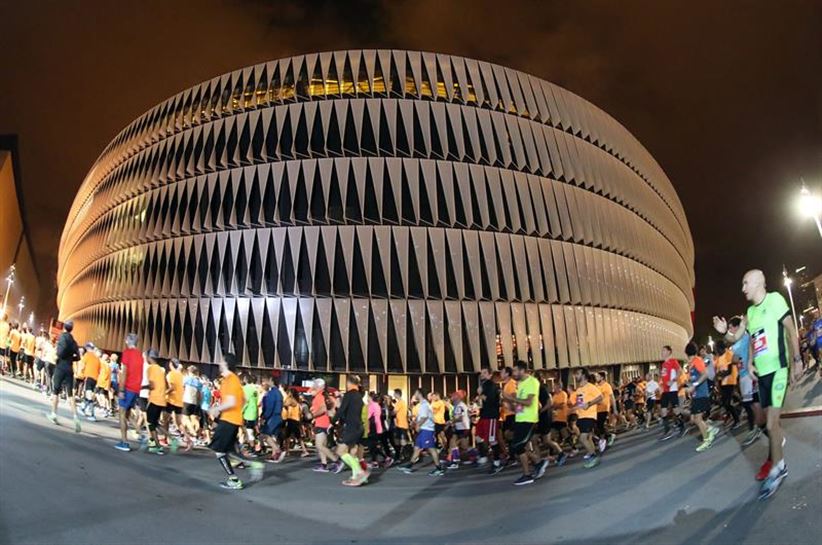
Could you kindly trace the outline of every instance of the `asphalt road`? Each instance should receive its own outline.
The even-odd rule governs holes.
[[[113,421],[87,424],[79,435],[68,425],[55,427],[44,418],[45,397],[4,379],[0,383],[0,543],[80,544],[137,543],[270,543],[556,543],[717,543],[818,543],[822,530],[822,416],[784,420],[788,439],[786,454],[790,473],[779,492],[765,503],[756,500],[758,485],[752,478],[768,451],[764,440],[744,449],[739,446],[745,430],[735,436],[723,435],[708,453],[695,454],[695,435],[658,444],[650,432],[622,434],[596,470],[584,470],[578,457],[562,468],[550,467],[544,479],[529,487],[513,487],[518,472],[512,468],[492,477],[479,470],[461,469],[435,480],[421,472],[408,476],[394,470],[375,476],[367,487],[352,490],[339,484],[343,476],[310,472],[311,464],[296,457],[276,466],[268,465],[264,480],[240,492],[222,490],[217,485],[223,472],[208,450],[163,457],[137,452],[121,453],[113,449],[116,433]],[[789,398],[790,407],[817,405],[822,398],[822,384],[809,377]]]

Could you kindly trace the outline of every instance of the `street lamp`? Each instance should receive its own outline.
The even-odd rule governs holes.
[[[19,312],[18,313],[18,317],[22,318],[23,313],[23,309],[25,306],[25,297],[23,296],[20,301],[18,305]]]
[[[6,279],[7,285],[3,302],[2,314],[5,314],[7,306],[8,299],[10,288],[14,282],[15,270],[15,266],[13,263],[10,268],[10,271]]]
[[[822,236],[822,197],[811,192],[806,186],[803,180],[800,192],[799,203],[799,211],[803,217],[814,219],[821,238]]]
[[[29,324],[29,325],[33,325],[34,319],[34,313],[32,312],[30,312],[28,320]]]
[[[794,323],[794,327],[798,327],[798,322],[792,294],[791,286],[793,282],[791,278],[787,275],[787,271],[783,264],[783,270],[784,284],[788,291]]]

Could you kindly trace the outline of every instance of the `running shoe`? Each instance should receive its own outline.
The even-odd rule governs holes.
[[[383,463],[383,468],[385,468],[386,469],[391,467],[394,463],[394,458],[390,457],[389,457],[385,459]]]
[[[674,436],[676,432],[672,430],[670,430],[663,435],[657,440],[662,441],[666,441]]]
[[[46,413],[46,418],[55,425],[59,425],[58,418],[57,420],[57,415],[54,413]]]
[[[361,484],[367,484],[369,477],[370,479],[371,472],[367,470],[360,473],[360,475],[356,478],[360,483]]]
[[[345,465],[341,460],[336,462],[332,470],[331,470],[334,474],[338,474],[341,473],[345,466]]]
[[[522,475],[521,477],[514,482],[514,486],[519,486],[531,484],[535,482],[534,476],[530,475]]]
[[[497,474],[503,470],[505,466],[501,463],[493,463],[490,472],[490,474],[493,475]]]
[[[600,452],[604,452],[608,445],[607,439],[603,438],[598,441],[598,447]]]
[[[680,438],[687,434],[688,429],[684,426],[678,428],[678,435]]]
[[[761,433],[761,429],[758,427],[754,427],[748,434],[742,443],[742,446],[745,447],[750,445],[754,443],[760,437]]]
[[[148,452],[152,454],[160,455],[161,456],[165,454],[165,452],[161,446],[152,446],[148,448]]]
[[[79,418],[75,417],[74,422],[75,433],[80,433],[82,430]]]
[[[769,459],[763,463],[758,472],[755,476],[755,480],[760,481],[764,481],[768,476],[770,472],[772,465],[772,461]]]
[[[705,440],[696,448],[696,452],[703,452],[711,448],[713,441],[709,435],[709,438]]]
[[[599,465],[600,463],[600,458],[596,456],[595,456],[584,462],[583,467],[587,469],[590,469],[595,467]]]
[[[480,457],[479,459],[478,457],[477,463],[480,465],[484,465],[488,463],[488,458],[486,457]]]
[[[709,437],[711,438],[712,442],[716,437],[719,434],[720,430],[719,428],[715,426],[709,425]]]
[[[446,469],[450,470],[454,470],[459,468],[459,462],[454,462],[456,461],[449,463],[446,467]]]
[[[364,483],[354,478],[353,478],[342,481],[342,485],[350,487],[358,487],[362,485]]]
[[[89,415],[85,418],[90,422],[97,422],[97,421],[96,417],[92,414],[90,415]]]
[[[224,481],[220,482],[220,487],[231,490],[240,490],[244,488],[244,484],[239,478],[235,476],[231,476]]]
[[[287,456],[287,452],[285,450],[281,450],[276,460],[277,463],[279,463],[283,461],[286,457]]]
[[[249,464],[249,479],[253,482],[257,482],[263,479],[264,473],[264,464],[260,462],[256,461],[250,461]]]
[[[588,453],[583,456],[583,458],[585,461],[589,460],[595,456],[595,454]]]
[[[557,459],[556,464],[558,466],[563,466],[566,462],[568,458],[568,456],[566,453],[562,452]]]
[[[327,466],[323,464],[319,464],[312,469],[312,471],[320,473],[326,473],[330,472],[330,471]]]
[[[409,463],[398,466],[397,469],[406,474],[410,474],[414,472],[414,470],[411,464]]]
[[[782,469],[775,472],[771,471],[767,478],[763,483],[760,489],[759,500],[765,500],[774,494],[788,474],[787,465],[783,465]]]
[[[445,471],[442,467],[436,467],[427,474],[430,476],[437,477],[445,475]]]
[[[132,450],[131,449],[128,443],[121,441],[114,445],[114,448],[120,451],[126,452],[130,452]]]
[[[176,437],[172,437],[169,446],[170,451],[172,454],[176,454],[179,447],[179,441]]]
[[[608,438],[607,444],[609,447],[613,445],[616,439],[616,435],[613,433],[611,433]]]
[[[548,466],[548,460],[541,460],[537,465],[535,469],[534,476],[535,479],[539,479],[543,477],[545,473]]]

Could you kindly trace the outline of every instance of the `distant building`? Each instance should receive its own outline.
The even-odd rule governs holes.
[[[7,300],[6,312],[13,321],[27,321],[30,313],[38,308],[40,293],[40,278],[34,262],[23,205],[21,168],[16,135],[0,135],[0,308]],[[14,283],[9,287],[7,280],[13,264],[15,266]],[[40,323],[47,323],[47,317],[35,315],[35,327]],[[25,302],[21,317],[19,304],[24,296]]]
[[[692,334],[694,248],[685,214],[671,182],[648,151],[612,117],[583,99],[547,81],[497,65],[459,57],[398,50],[352,50],[297,56],[244,68],[187,89],[140,116],[106,146],[79,189],[61,238],[58,275],[60,319],[74,318],[78,337],[112,349],[120,348],[124,333],[136,330],[144,344],[186,361],[212,363],[230,349],[249,367],[307,374],[364,373],[390,386],[407,379],[440,390],[466,386],[482,366],[512,365],[516,359],[553,372],[577,366],[641,365],[657,359],[664,343],[680,351]]]

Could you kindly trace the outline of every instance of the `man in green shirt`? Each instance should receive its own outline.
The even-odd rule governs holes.
[[[243,377],[243,390],[245,401],[242,411],[242,415],[246,432],[246,439],[249,450],[253,450],[255,446],[255,435],[259,411],[259,391],[256,383],[257,379],[254,375],[245,374]]]
[[[745,329],[750,334],[753,363],[751,370],[758,377],[759,397],[762,408],[766,411],[767,429],[770,446],[770,455],[757,476],[764,478],[759,497],[764,500],[774,494],[788,473],[783,456],[783,434],[780,424],[780,413],[788,387],[789,367],[792,381],[801,379],[802,367],[797,332],[788,306],[781,294],[766,291],[764,274],[759,270],[751,270],[746,273],[743,279],[742,291],[751,303],[741,327],[734,332],[729,332],[726,320],[720,317],[714,317],[714,328],[732,342],[736,342],[744,335]]]
[[[517,486],[530,484],[543,476],[547,467],[547,461],[542,459],[537,455],[537,451],[531,443],[534,430],[539,418],[539,381],[531,375],[526,363],[518,360],[513,371],[513,377],[517,382],[517,391],[515,396],[502,393],[503,400],[510,402],[515,408],[515,420],[510,450],[512,454],[518,456],[522,467],[523,475],[513,484]],[[534,472],[530,471],[534,463]]]

